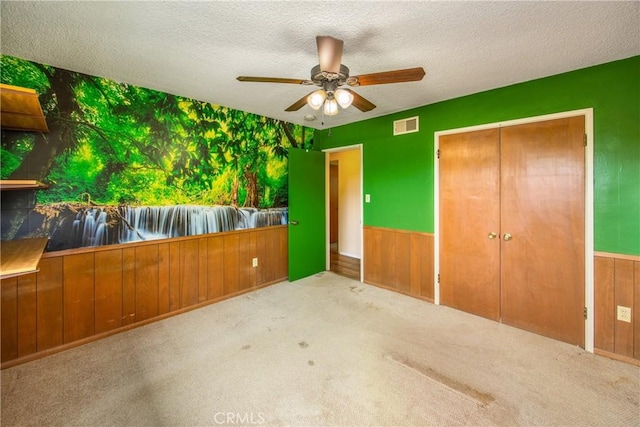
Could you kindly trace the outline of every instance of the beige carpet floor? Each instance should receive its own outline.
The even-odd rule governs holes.
[[[328,273],[290,283],[285,282],[42,359],[1,371],[1,426],[31,425],[36,426],[207,426],[230,425],[347,426],[489,425],[640,426],[640,368],[588,353],[576,347],[441,306],[437,306]]]

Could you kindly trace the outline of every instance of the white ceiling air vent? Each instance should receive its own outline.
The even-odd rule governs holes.
[[[400,135],[408,133],[419,132],[419,116],[415,116],[408,118],[394,121],[393,124],[394,125],[393,130],[393,135]]]

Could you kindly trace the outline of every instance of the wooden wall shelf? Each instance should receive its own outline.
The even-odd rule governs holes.
[[[36,91],[32,89],[8,85],[4,84],[0,84],[0,99],[1,125],[3,129],[22,131],[47,132],[49,131]]]
[[[18,190],[41,189],[48,188],[48,186],[36,180],[0,180],[0,191],[11,190]]]
[[[48,237],[41,238],[33,238],[16,240],[2,241],[0,248],[0,279],[8,278],[30,273],[38,272],[38,264],[48,242]]]

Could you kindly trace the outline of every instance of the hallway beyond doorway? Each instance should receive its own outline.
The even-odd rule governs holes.
[[[337,242],[330,245],[330,271],[343,276],[351,278],[356,280],[360,280],[360,259],[340,254],[338,251]]]

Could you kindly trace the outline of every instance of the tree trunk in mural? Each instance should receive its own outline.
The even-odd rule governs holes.
[[[2,129],[2,144],[9,152],[16,150],[18,141],[21,141],[23,133],[21,132],[10,130],[6,130]]]
[[[55,113],[47,115],[47,121],[49,129],[49,133],[36,133],[33,147],[25,157],[20,165],[10,174],[10,179],[34,179],[40,181],[45,181],[57,157],[64,152],[73,148],[77,140],[72,128],[72,113],[77,110],[78,106],[75,101],[75,96],[73,91],[74,79],[71,73],[63,70],[59,70],[52,74],[47,68],[39,67],[47,77],[50,83],[50,90],[42,96],[42,101],[46,102],[54,97],[57,102]],[[19,231],[27,225],[30,210],[24,208],[5,210],[2,231],[2,239],[13,239]],[[20,205],[24,203],[25,198],[36,197],[32,195],[17,194],[12,199]]]
[[[299,145],[293,133],[289,127],[289,124],[283,121],[280,121],[280,124],[292,148],[299,148]],[[303,131],[302,140],[304,144],[304,129],[303,127]]]
[[[232,206],[238,206],[239,194],[238,196],[239,190],[239,180],[236,173],[233,181],[231,189],[231,202]]]
[[[50,91],[57,101],[56,113],[47,115],[47,121],[49,129],[48,133],[40,133],[36,135],[34,148],[29,152],[21,164],[11,175],[11,179],[36,179],[41,181],[46,178],[57,156],[75,146],[77,139],[73,129],[74,120],[71,114],[78,110],[73,89],[75,82],[71,73],[64,70],[58,70],[53,74],[45,68],[41,68],[49,78],[51,87]]]
[[[244,176],[246,183],[246,190],[247,192],[245,201],[244,206],[255,207],[259,207],[259,199],[257,177],[257,173],[249,170],[245,170]]]

